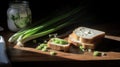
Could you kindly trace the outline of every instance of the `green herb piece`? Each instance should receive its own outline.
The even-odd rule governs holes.
[[[83,46],[79,46],[80,50],[82,50],[84,53],[85,50]]]
[[[61,45],[68,44],[68,42],[63,39],[58,38],[54,38],[50,40],[53,40],[51,41],[57,44],[63,44]]]
[[[60,44],[60,41],[56,40],[52,42],[55,42],[53,43]]]
[[[52,55],[53,56],[57,54],[56,52],[52,51],[51,50],[50,55]]]
[[[36,47],[37,50],[41,50],[46,46],[48,45],[43,43]]]
[[[101,56],[101,52],[97,51],[94,51],[93,54],[93,56]]]
[[[42,49],[42,51],[46,52],[47,50],[47,46],[44,46]]]

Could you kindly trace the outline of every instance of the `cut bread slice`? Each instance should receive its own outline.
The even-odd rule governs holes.
[[[69,35],[68,40],[69,43],[74,45],[78,47],[81,46],[83,46],[84,49],[94,49],[94,44],[83,43],[77,40],[72,37],[70,36],[72,35]]]
[[[80,46],[81,45],[85,47],[85,48],[90,47],[88,48],[94,49],[95,44],[99,43],[102,39],[103,37],[104,39],[105,33],[105,32],[93,29],[85,27],[79,27],[77,28],[70,34],[68,38],[68,42],[69,42],[77,46]]]
[[[50,39],[47,44],[48,48],[50,48],[56,50],[63,50],[65,52],[69,51],[70,46],[69,42],[68,44],[57,44],[52,41],[52,39]]]

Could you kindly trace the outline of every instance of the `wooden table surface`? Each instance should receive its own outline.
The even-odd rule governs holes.
[[[39,50],[37,50],[32,47],[15,47],[15,45],[11,44],[10,45],[7,41],[9,37],[13,34],[15,33],[8,31],[6,31],[0,32],[1,35],[5,38],[6,44],[8,48],[8,53],[10,57],[10,60],[14,62],[32,61],[68,61],[75,60],[84,61],[103,60],[120,60],[120,29],[119,25],[115,24],[113,24],[115,25],[111,24],[113,26],[110,26],[110,24],[101,24],[102,25],[91,26],[91,28],[92,28],[104,31],[106,32],[106,35],[103,41],[103,43],[100,43],[102,44],[97,47],[99,48],[95,48],[101,51],[103,51],[107,54],[106,56],[96,57],[92,55],[93,53],[86,52],[83,54],[78,54],[70,53],[59,51],[57,51],[57,55],[53,56],[50,55],[49,52],[43,52]]]

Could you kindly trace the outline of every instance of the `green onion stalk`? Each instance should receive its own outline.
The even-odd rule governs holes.
[[[25,30],[22,29],[22,31],[21,30],[13,35],[13,36],[10,37],[9,40],[8,40],[9,42],[15,42],[16,43],[16,40],[20,40],[21,36],[24,38],[27,38],[29,36],[34,34],[40,30],[44,29],[44,28],[46,28],[46,27],[56,23],[57,22],[61,20],[62,20],[80,11],[81,9],[77,8],[72,10],[72,11],[69,12],[57,17],[54,18],[48,21],[45,21],[45,22],[43,20],[39,22],[44,22],[43,24],[40,25],[41,26],[33,27],[33,26],[31,26],[29,28],[26,29],[25,27]],[[82,9],[84,9],[82,8]],[[35,31],[33,32],[33,31]],[[20,38],[19,37],[20,37]]]

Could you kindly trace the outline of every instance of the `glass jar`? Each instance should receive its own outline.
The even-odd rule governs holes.
[[[32,18],[30,17],[32,17],[30,8],[29,7],[28,1],[18,1],[10,3],[9,7],[7,11],[7,17],[8,17],[7,21],[9,30],[16,32],[25,27],[29,26],[31,23]]]

